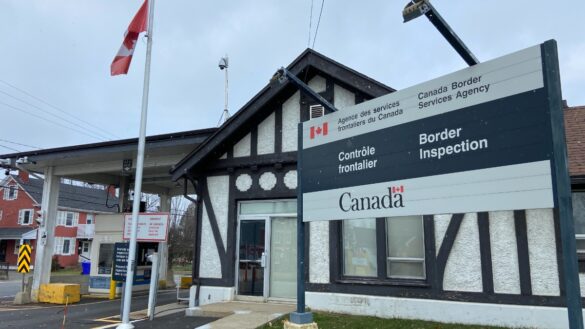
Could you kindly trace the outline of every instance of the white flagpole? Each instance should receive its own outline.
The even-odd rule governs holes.
[[[139,210],[140,206],[144,160],[145,146],[145,140],[147,117],[149,86],[153,29],[154,7],[154,0],[148,0],[147,44],[146,58],[143,91],[141,116],[136,170],[132,213],[131,234],[129,249],[128,262],[125,286],[122,320],[121,324],[117,326],[117,329],[133,329],[134,327],[129,321],[129,316],[132,297],[133,280],[136,260],[137,231]]]

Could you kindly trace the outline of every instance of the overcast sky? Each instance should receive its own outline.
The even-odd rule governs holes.
[[[142,2],[137,0],[1,0],[0,5],[0,48],[2,52],[0,63],[0,154],[31,150],[29,146],[47,148],[97,142],[106,139],[138,137],[146,42],[140,39],[128,76],[111,77],[109,73],[111,61],[119,48],[126,28]],[[148,123],[148,135],[212,127],[216,126],[223,108],[224,75],[217,65],[220,58],[228,53],[230,61],[230,110],[233,114],[265,85],[278,67],[287,65],[308,46],[311,0],[199,1],[175,0],[159,1],[155,5],[154,39]],[[397,89],[401,89],[462,68],[467,66],[425,17],[403,24],[401,13],[406,1],[371,0],[357,1],[330,1],[325,1],[314,49],[339,62]],[[558,42],[563,93],[570,106],[585,105],[585,41],[582,24],[585,1],[434,0],[433,4],[480,60],[484,61],[552,39]],[[311,37],[312,45],[322,0],[314,0]]]

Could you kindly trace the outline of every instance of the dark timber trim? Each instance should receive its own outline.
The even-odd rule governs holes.
[[[481,257],[482,279],[483,291],[484,293],[493,294],[494,292],[494,287],[492,263],[489,220],[489,212],[478,212],[477,215],[477,221],[479,233],[480,251]]]
[[[221,235],[219,227],[212,204],[210,199],[209,192],[206,179],[205,182],[201,184],[203,194],[202,198],[206,209],[210,225],[217,249],[220,260],[222,277],[224,277],[228,271],[228,264],[226,251]]]
[[[452,249],[459,230],[464,216],[464,214],[453,214],[450,221],[438,253],[436,263],[437,268],[436,277],[437,290],[443,290],[444,275],[447,262]]]
[[[437,273],[437,268],[436,264],[437,258],[436,250],[435,231],[435,223],[433,215],[424,215],[423,218],[424,242],[425,250],[425,265],[427,282],[430,284],[433,289],[437,290],[439,285]]]
[[[439,291],[423,286],[405,286],[385,284],[378,282],[361,281],[353,284],[341,283],[322,284],[310,283],[306,285],[306,292],[327,293],[337,293],[363,295],[386,297],[411,298],[466,302],[486,303],[495,304],[528,305],[541,306],[563,307],[565,304],[564,298],[560,296],[540,296],[534,295],[526,296],[515,294],[502,294],[500,293],[488,294],[480,292]]]
[[[554,222],[555,236],[556,254],[558,271],[559,283],[559,289],[561,297],[566,295],[565,284],[565,279],[563,261],[562,241],[561,238],[560,218],[558,208],[553,208],[553,218]]]
[[[226,252],[227,270],[224,275],[222,272],[223,278],[235,285],[236,257],[237,247],[236,249],[237,235],[237,205],[234,192],[235,186],[235,179],[233,174],[229,174],[228,198],[227,229],[227,248]]]
[[[283,126],[282,109],[282,105],[278,105],[274,112],[275,114],[275,134],[274,138],[275,144],[275,153],[278,153],[277,154],[282,152],[282,130]]]
[[[254,126],[251,130],[251,136],[250,141],[251,145],[250,146],[250,151],[251,149],[250,155],[253,157],[258,155],[257,151],[258,143],[258,126]]]
[[[377,274],[379,278],[387,278],[387,249],[386,238],[387,240],[386,223],[385,218],[376,218],[376,246],[378,255],[377,258]]]
[[[330,282],[334,282],[340,279],[340,275],[343,255],[340,246],[341,246],[342,232],[342,220],[333,220],[329,222],[329,243],[330,275]]]
[[[525,210],[514,210],[514,216],[516,235],[518,257],[520,285],[521,295],[526,296],[532,295],[531,280],[528,243],[527,231],[526,214]]]
[[[251,157],[241,157],[229,159],[220,159],[211,164],[206,169],[210,171],[215,170],[221,170],[231,168],[237,169],[240,168],[247,168],[253,166],[261,167],[262,166],[274,166],[274,164],[279,163],[283,165],[296,163],[297,151],[290,151],[292,152],[287,152],[275,154],[268,154],[258,155]]]

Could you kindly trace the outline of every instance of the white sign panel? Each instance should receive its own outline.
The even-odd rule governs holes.
[[[553,159],[552,134],[540,45],[536,46],[487,62],[311,120],[302,124],[302,146],[300,174],[303,197],[303,220],[307,221],[503,210],[543,208],[554,207],[551,167]]]
[[[147,214],[139,214],[137,230],[137,241],[148,242],[163,242],[167,241],[169,222],[169,213],[149,213]],[[132,214],[126,214],[125,217],[124,223],[123,240],[130,240],[131,232],[132,218]]]

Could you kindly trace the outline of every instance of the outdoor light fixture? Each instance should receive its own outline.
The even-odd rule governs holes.
[[[403,23],[405,23],[409,21],[427,13],[430,9],[425,0],[413,0],[413,1],[408,2],[403,11],[403,19],[404,19]]]
[[[432,5],[429,0],[412,0],[407,3],[402,13],[404,21],[404,23],[412,20],[420,16],[425,15],[443,36],[465,61],[470,66],[480,63],[473,54],[451,28]]]

